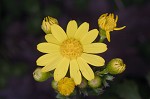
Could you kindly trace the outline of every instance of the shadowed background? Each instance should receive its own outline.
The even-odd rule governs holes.
[[[100,99],[150,99],[150,39],[150,31],[149,33],[150,25],[150,4],[149,0],[20,0],[1,0],[0,3],[0,99],[55,99],[56,94],[51,87],[51,79],[41,83],[33,80],[32,74],[35,68],[37,67],[35,62],[38,57],[42,55],[42,53],[38,52],[36,48],[37,44],[44,41],[44,37],[45,33],[41,30],[41,25],[43,18],[49,15],[58,19],[60,25],[65,29],[68,21],[74,19],[81,23],[85,21],[91,24],[89,29],[98,28],[97,20],[101,14],[106,13],[114,13],[119,16],[118,27],[125,25],[127,26],[124,30],[111,32],[111,41],[110,43],[105,40],[105,42],[108,46],[107,52],[100,54],[106,59],[106,63],[113,58],[119,57],[123,59],[127,66],[125,72],[119,75],[115,76],[117,78],[112,82],[110,82],[110,87],[106,88],[106,89],[102,95],[96,96],[85,97],[85,99],[93,99],[91,98]]]

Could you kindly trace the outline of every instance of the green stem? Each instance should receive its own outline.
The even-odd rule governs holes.
[[[105,39],[106,37],[106,32],[104,30],[100,29],[99,30],[100,40],[98,41],[102,43]]]
[[[102,43],[105,39],[107,37],[101,36],[99,42],[101,42]]]
[[[97,75],[106,74],[108,73],[107,69],[102,70],[104,71],[97,71],[96,73]]]

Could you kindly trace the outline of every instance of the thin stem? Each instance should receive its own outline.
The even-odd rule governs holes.
[[[104,41],[106,37],[102,36],[101,35],[99,42],[102,42],[100,43],[104,42]]]
[[[106,37],[106,32],[104,30],[100,29],[99,30],[100,34],[99,32],[100,38],[99,42],[102,42],[100,43],[104,42],[104,41]]]
[[[97,71],[96,73],[97,75],[106,74],[108,73],[107,69],[102,70],[104,71]]]

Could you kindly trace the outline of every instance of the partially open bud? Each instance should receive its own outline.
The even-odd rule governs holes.
[[[36,68],[34,72],[33,73],[33,77],[36,81],[41,82],[45,81],[51,76],[50,73],[51,72],[41,72],[41,68]]]
[[[101,78],[99,76],[95,76],[95,78],[93,80],[89,81],[88,80],[88,85],[93,88],[97,88],[101,86],[102,82]]]
[[[77,86],[82,89],[83,89],[87,87],[87,80],[84,78],[82,78],[82,80],[80,84],[80,85]]]
[[[43,31],[47,34],[50,34],[51,32],[51,25],[55,24],[59,24],[58,23],[57,19],[56,19],[52,17],[48,17],[50,16],[46,17],[45,17],[42,23],[41,27]]]
[[[122,59],[118,58],[114,58],[116,59],[112,59],[108,64],[106,68],[109,73],[112,74],[118,74],[122,73],[125,69],[126,65],[124,64]]]

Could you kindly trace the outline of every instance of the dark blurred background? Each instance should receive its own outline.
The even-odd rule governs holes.
[[[116,77],[113,82],[110,82],[110,87],[106,88],[103,94],[99,96],[95,96],[85,97],[85,99],[145,99],[150,99],[150,4],[149,0],[1,0],[0,3],[0,99],[55,99],[56,94],[51,87],[50,79],[47,81],[40,83],[33,80],[32,73],[37,66],[35,62],[38,57],[43,54],[37,51],[36,46],[40,42],[44,41],[44,33],[41,29],[41,23],[44,17],[48,16],[48,15],[56,18],[59,20],[59,24],[65,29],[68,21],[74,19],[81,23],[85,21],[90,22],[90,29],[94,28],[98,28],[97,20],[101,14],[106,13],[114,13],[119,15],[118,28],[124,25],[128,26],[123,30],[119,31],[115,31],[111,33],[111,41],[109,44],[106,40],[105,42],[108,46],[108,51],[102,55],[106,60],[106,62],[113,58],[119,57],[123,59],[127,66],[125,72],[119,75],[115,76]]]

